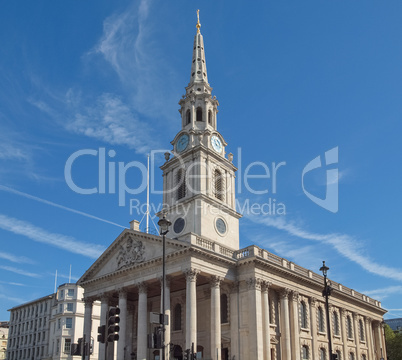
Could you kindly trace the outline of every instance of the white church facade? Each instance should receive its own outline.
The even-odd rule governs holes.
[[[218,360],[329,360],[329,345],[327,327],[331,327],[332,348],[340,360],[379,360],[386,357],[382,323],[385,311],[379,302],[340,284],[332,282],[333,291],[329,301],[329,323],[327,323],[325,303],[322,294],[324,277],[254,245],[239,249],[239,220],[241,216],[235,209],[235,167],[232,162],[234,156],[225,152],[226,143],[217,126],[218,102],[208,82],[203,39],[198,21],[194,42],[190,82],[180,103],[181,129],[172,141],[174,157],[166,156],[166,161],[161,167],[163,174],[163,203],[167,205],[163,214],[172,222],[166,240],[166,272],[165,307],[169,320],[165,334],[165,359],[183,359],[184,351],[194,346],[198,358]],[[91,327],[92,302],[101,301],[100,323],[105,325],[109,308],[117,305],[120,309],[120,338],[117,342],[99,345],[99,360],[123,359],[151,360],[160,358],[160,351],[148,347],[147,335],[152,333],[155,325],[150,322],[150,312],[161,312],[162,237],[139,232],[139,222],[133,221],[85,273],[78,282],[85,290],[84,334],[89,338],[94,331]]]

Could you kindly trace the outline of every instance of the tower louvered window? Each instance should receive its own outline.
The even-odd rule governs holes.
[[[203,117],[202,110],[199,106],[196,111],[196,121],[203,121]]]
[[[191,120],[191,115],[190,110],[187,110],[186,115],[186,124],[190,124]]]
[[[350,316],[348,315],[346,320],[347,324],[347,332],[348,338],[353,338],[353,334],[352,321]]]
[[[179,169],[179,170],[177,173],[177,186],[178,184],[177,193],[177,198],[178,200],[184,198],[186,195],[186,185],[185,170],[183,169]]]
[[[212,125],[212,111],[208,111],[208,124]]]
[[[224,196],[223,189],[224,188],[223,183],[223,177],[221,171],[217,169],[215,169],[214,174],[214,196],[218,199],[223,201],[224,200]]]

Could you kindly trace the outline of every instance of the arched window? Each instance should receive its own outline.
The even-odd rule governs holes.
[[[322,307],[318,307],[318,331],[320,332],[325,332],[324,315]]]
[[[309,358],[308,346],[304,345],[302,347],[302,360],[308,360]]]
[[[367,360],[367,358],[365,354],[362,354],[361,360]]]
[[[220,298],[221,314],[221,324],[229,323],[228,322],[228,302],[227,295],[225,294],[221,294]]]
[[[355,360],[355,357],[353,352],[350,352],[349,355],[349,360]]]
[[[196,111],[196,121],[203,121],[203,115],[202,110],[199,106]]]
[[[334,335],[340,336],[339,318],[338,314],[335,310],[333,313],[333,319]]]
[[[184,198],[186,195],[186,185],[185,170],[183,169],[179,169],[177,173],[177,180],[176,182],[178,186],[177,191],[177,198],[178,200]]]
[[[187,110],[186,115],[186,124],[190,124],[191,122],[191,114],[190,110]]]
[[[208,124],[212,125],[212,112],[210,109],[208,112]]]
[[[215,169],[214,174],[214,180],[215,184],[214,189],[214,194],[217,199],[222,200],[223,200],[223,177],[221,171],[217,169]]]
[[[307,312],[306,303],[303,301],[302,300],[300,304],[301,320],[301,328],[307,329],[308,327],[307,316]]]
[[[360,339],[360,341],[364,342],[365,340],[364,327],[363,322],[360,318],[359,323]]]
[[[336,351],[337,356],[337,360],[342,360],[341,355],[341,351],[339,350]]]
[[[352,339],[353,337],[353,331],[351,317],[348,315],[346,319],[347,331],[348,338]]]
[[[181,303],[180,305],[179,303],[175,305],[174,310],[174,317],[173,330],[181,330],[181,326],[182,320],[181,315],[182,317],[182,310]]]
[[[320,348],[319,355],[320,353],[320,360],[326,360],[326,352],[324,348]]]

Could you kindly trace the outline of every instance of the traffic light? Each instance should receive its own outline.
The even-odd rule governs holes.
[[[120,319],[118,315],[120,314],[120,309],[115,307],[111,307],[109,311],[108,316],[108,321],[107,325],[108,325],[107,337],[107,341],[109,342],[118,341],[119,337],[118,333],[120,329],[121,328],[117,325],[120,321]]]
[[[98,327],[98,335],[97,339],[99,343],[105,343],[105,330],[106,326],[104,325]]]

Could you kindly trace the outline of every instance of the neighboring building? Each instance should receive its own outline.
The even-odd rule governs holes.
[[[51,309],[55,300],[55,293],[15,307],[10,310],[9,336],[7,352],[7,360],[14,360],[33,359],[35,360],[44,358],[48,354],[49,336],[49,323],[51,315]]]
[[[58,287],[57,294],[57,299],[52,307],[51,313],[49,343],[48,359],[56,360],[67,359],[80,359],[80,356],[71,356],[71,348],[72,344],[77,343],[79,338],[83,338],[84,313],[85,305],[83,301],[83,288],[72,283],[66,283]],[[99,325],[100,307],[100,303],[95,303],[92,314],[92,330],[90,338],[93,353],[92,358],[97,359],[98,346],[97,339],[97,329]]]
[[[5,322],[0,322],[0,360],[2,359],[6,359],[7,349],[7,345],[9,329],[9,322],[3,321]]]
[[[402,318],[396,318],[394,319],[389,319],[385,320],[385,323],[389,325],[392,330],[397,333],[402,333]]]
[[[219,360],[329,360],[327,326],[332,329],[333,352],[342,360],[378,360],[382,357],[386,358],[384,337],[381,324],[385,311],[379,302],[340,284],[332,282],[334,290],[329,301],[329,325],[326,320],[326,309],[322,293],[324,277],[254,245],[239,249],[239,214],[235,207],[235,167],[232,162],[234,156],[225,152],[226,142],[217,129],[218,100],[211,95],[211,88],[208,83],[203,40],[198,22],[194,43],[190,82],[180,103],[181,129],[172,142],[175,156],[170,159],[166,153],[166,162],[162,165],[165,213],[171,224],[166,242],[166,264],[167,284],[164,294],[169,323],[166,328],[166,358],[183,360],[183,351],[194,346],[199,358]],[[134,358],[138,360],[160,359],[160,351],[148,348],[147,335],[154,331],[155,325],[150,323],[149,312],[161,312],[162,237],[139,232],[139,221],[133,221],[85,273],[78,282],[85,290],[84,296],[89,305],[94,300],[101,300],[101,324],[105,324],[109,306],[119,306],[121,311],[120,340],[116,343],[109,343],[106,355],[105,344],[99,344],[99,360],[111,359],[115,351],[119,360]],[[91,307],[87,305],[85,315],[84,331],[89,337],[91,325]]]
[[[80,359],[80,356],[70,356],[71,343],[77,343],[78,339],[83,336],[83,319],[85,306],[83,300],[83,289],[75,284],[70,283],[59,286],[57,293],[46,296],[10,309],[10,325],[7,360],[39,360]],[[93,359],[97,359],[97,327],[99,324],[99,303],[95,303],[93,307],[93,332],[91,335],[92,346],[94,350]]]

